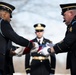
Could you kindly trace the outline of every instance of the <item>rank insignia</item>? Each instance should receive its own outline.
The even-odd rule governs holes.
[[[72,32],[72,27],[70,27],[69,31]]]

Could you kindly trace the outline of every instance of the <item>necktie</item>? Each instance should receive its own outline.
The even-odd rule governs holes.
[[[40,39],[38,42],[40,46]]]

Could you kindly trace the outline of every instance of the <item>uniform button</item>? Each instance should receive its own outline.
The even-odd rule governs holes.
[[[42,62],[42,60],[39,61]]]

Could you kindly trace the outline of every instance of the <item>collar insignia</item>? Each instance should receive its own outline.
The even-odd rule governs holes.
[[[72,32],[72,27],[70,27],[69,31]]]

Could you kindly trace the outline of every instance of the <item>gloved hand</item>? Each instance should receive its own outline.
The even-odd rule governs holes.
[[[51,43],[46,43],[46,46],[53,47],[55,45]]]
[[[22,56],[24,51],[24,47],[19,47],[21,48],[17,48],[14,52],[15,52],[17,56]]]
[[[26,75],[30,75],[30,73],[29,73]]]
[[[34,46],[31,50],[31,54],[33,52],[37,52],[39,48],[39,46],[37,42],[33,42],[34,44]]]
[[[37,52],[37,51],[39,47],[38,43],[34,42],[32,42],[34,46],[31,50],[29,47],[25,47],[24,52],[23,50],[23,54],[26,54],[32,52],[30,53],[36,52]]]
[[[46,56],[49,56],[51,51],[49,46],[47,46],[38,51],[38,53],[40,53]],[[50,49],[50,53],[49,51]]]

